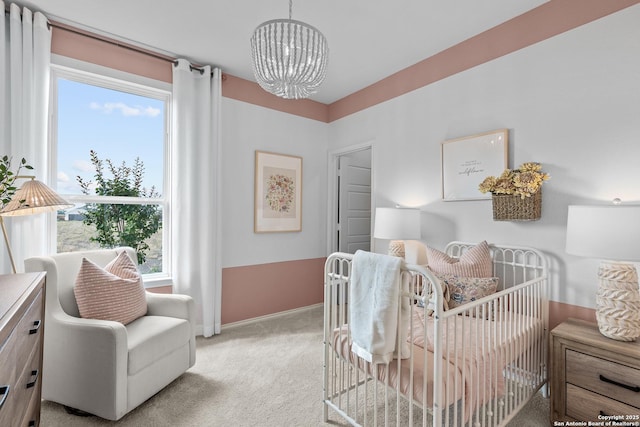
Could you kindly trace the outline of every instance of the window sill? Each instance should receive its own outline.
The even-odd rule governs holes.
[[[160,287],[173,286],[173,281],[171,277],[164,275],[157,275],[147,275],[150,277],[143,276],[143,281],[145,289],[156,288]]]

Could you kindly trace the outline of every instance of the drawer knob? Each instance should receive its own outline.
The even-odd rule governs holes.
[[[37,320],[33,322],[33,328],[29,330],[29,335],[37,333],[41,325],[41,320]]]
[[[27,383],[26,388],[30,388],[34,386],[35,386],[36,383],[38,378],[39,372],[38,370],[32,370],[31,373],[31,378],[33,378],[33,381]]]
[[[9,394],[10,389],[10,385],[0,386],[0,394],[1,392],[0,399],[0,409],[1,409],[5,402]]]
[[[640,392],[640,386],[634,386],[622,383],[608,378],[602,375],[599,375],[599,379],[604,382],[612,384],[629,390],[635,392]]]

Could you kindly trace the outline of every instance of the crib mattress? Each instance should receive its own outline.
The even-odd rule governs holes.
[[[442,393],[444,398],[443,403],[446,407],[464,398],[465,419],[477,408],[492,399],[503,395],[505,386],[503,372],[505,366],[524,354],[533,342],[539,342],[541,338],[542,322],[538,319],[523,315],[512,313],[497,320],[492,320],[462,316],[456,316],[442,323],[443,360],[442,365]],[[333,350],[343,358],[383,383],[397,390],[406,397],[426,407],[433,407],[433,368],[434,364],[433,331],[433,318],[424,315],[423,309],[413,309],[409,340],[412,345],[412,358],[399,361],[394,360],[388,364],[374,365],[366,362],[351,351],[347,324],[333,331]]]
[[[412,398],[417,403],[430,408],[433,404],[433,369],[434,361],[433,352],[427,351],[419,345],[413,344],[411,350],[412,357],[400,361],[396,359],[387,364],[372,364],[359,357],[351,351],[351,344],[348,334],[348,325],[334,330],[332,347],[342,358],[372,377],[376,378],[382,383],[397,390],[407,398]],[[462,397],[464,390],[461,375],[453,375],[457,368],[451,363],[443,362],[442,367],[447,377],[457,379],[444,384],[443,395],[447,396],[447,402],[455,402]]]

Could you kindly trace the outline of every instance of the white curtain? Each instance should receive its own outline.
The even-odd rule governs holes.
[[[180,58],[173,70],[173,117],[172,190],[171,217],[173,238],[172,243],[172,265],[174,280],[174,292],[193,296],[198,310],[198,334],[207,337],[220,332],[221,282],[220,253],[220,224],[219,211],[220,189],[220,129],[221,75],[220,70],[206,66],[201,70],[192,70],[188,61]]]
[[[10,4],[9,13],[0,20],[0,156],[6,155],[12,158],[13,171],[23,157],[35,170],[22,170],[21,174],[36,175],[37,179],[47,183],[48,175],[47,151],[50,64],[51,48],[51,31],[48,27],[47,18],[40,12],[32,13],[29,9],[21,8],[15,4]],[[38,215],[6,218],[6,223],[18,272],[23,271],[23,259],[31,256],[47,253],[47,244],[46,215]],[[5,247],[0,254],[0,272],[5,273],[12,272]],[[6,10],[4,2],[0,1],[3,10]],[[15,183],[20,186],[23,180],[19,180]]]

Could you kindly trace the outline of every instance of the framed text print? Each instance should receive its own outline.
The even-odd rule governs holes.
[[[302,158],[298,157],[260,151],[256,151],[255,156],[254,221],[254,232],[258,233],[271,232],[290,232],[301,231],[302,217]]]
[[[491,193],[483,194],[479,191],[478,186],[487,176],[499,176],[507,168],[508,160],[508,129],[502,129],[480,134],[444,141],[441,145],[442,175],[442,197],[445,201],[464,200],[491,199]]]

